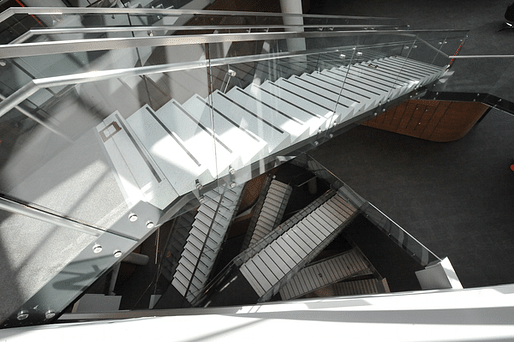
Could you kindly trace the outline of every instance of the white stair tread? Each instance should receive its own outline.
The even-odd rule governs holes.
[[[97,130],[114,165],[122,189],[128,202],[134,204],[142,200],[147,201],[161,209],[165,207],[179,195],[175,190],[152,157],[142,145],[137,136],[131,129],[130,125],[124,120],[120,113],[116,111],[107,117],[101,124],[97,125]]]
[[[326,112],[331,114],[332,116],[336,106],[336,101],[335,97],[330,97],[328,98],[316,92],[314,92],[302,85],[295,84],[295,83],[285,79],[280,79],[275,82],[275,84],[310,101],[324,106],[330,110]]]
[[[224,94],[217,92],[212,94],[213,105],[221,111],[241,127],[251,132],[256,136],[268,143],[269,152],[282,149],[290,145],[290,137],[288,133],[279,127],[279,125],[268,119],[274,116],[269,113],[270,109],[264,106],[258,109],[254,109],[258,105],[256,101],[250,98],[244,98],[244,95],[234,89],[228,94]]]
[[[239,124],[225,116],[218,115],[214,115],[214,124],[211,120],[211,108],[207,106],[203,99],[198,96],[194,96],[182,105],[190,113],[200,122],[207,127],[213,127],[215,131],[227,146],[238,155],[243,164],[237,166],[241,167],[249,163],[259,160],[263,156],[267,156],[264,149],[267,151],[267,143],[253,134],[239,127]],[[233,165],[234,169],[237,167]]]
[[[236,157],[226,144],[224,144],[220,138],[212,135],[212,129],[202,125],[191,116],[178,102],[171,100],[157,111],[156,114],[161,121],[165,123],[168,128],[173,131],[183,140],[185,145],[200,162],[208,167],[212,174],[220,173],[227,174],[228,168]]]
[[[323,87],[327,89],[341,93],[341,96],[345,96],[349,99],[354,99],[358,101],[363,104],[363,111],[366,111],[372,108],[376,107],[377,103],[382,101],[385,98],[386,94],[379,94],[373,93],[365,89],[358,88],[354,87],[348,82],[337,84],[336,81],[325,76],[320,74],[306,74],[301,77],[307,81],[318,84]],[[341,92],[341,87],[343,87],[343,91]]]
[[[340,96],[341,88],[339,87],[332,86],[329,84],[321,82],[312,77],[306,76],[299,77],[293,76],[287,80],[297,85],[301,86],[305,88],[309,88],[311,91],[324,96],[333,100],[334,102],[347,108],[355,108],[360,109],[364,107],[366,103],[364,102],[362,98],[358,98],[354,95],[348,98],[344,96]],[[342,94],[345,94],[344,90]]]
[[[326,129],[327,121],[333,114],[333,106],[326,106],[317,102],[313,101],[309,98],[290,89],[277,83],[280,79],[275,82],[269,82],[267,81],[260,85],[260,88],[269,92],[275,96],[297,104],[306,109],[311,113],[317,115],[311,119],[317,123],[311,123],[309,124],[315,126],[319,124],[320,129],[322,130]]]
[[[194,188],[196,179],[201,179],[205,184],[210,182],[215,179],[209,172],[205,166],[201,165],[189,151],[186,151],[182,143],[165,129],[155,118],[148,109],[144,106],[129,117],[127,120],[131,127],[137,135],[143,145],[158,165],[172,185],[175,190],[180,194],[185,194],[190,192]]]
[[[266,90],[261,87],[254,84],[252,84],[245,89],[245,91],[278,109],[286,113],[292,113],[306,125],[308,125],[309,129],[308,135],[312,135],[318,132],[319,128],[324,124],[324,120],[306,108],[297,104],[298,101],[294,102],[290,99],[288,99],[286,95],[279,98],[278,93],[273,93],[268,90]],[[301,136],[296,139],[301,140],[303,136]]]
[[[309,126],[304,124],[304,121],[297,116],[298,109],[295,108],[292,112],[291,108],[284,109],[285,111],[275,106],[276,100],[270,103],[253,94],[252,92],[246,92],[239,87],[235,87],[226,94],[226,95],[246,108],[246,109],[255,114],[291,135],[293,141],[306,139],[305,138],[309,136],[308,131]],[[271,97],[266,100],[273,100]]]
[[[280,291],[283,300],[295,298],[320,288],[349,277],[369,268],[359,251],[355,249],[335,257],[312,265],[304,268],[289,281]]]

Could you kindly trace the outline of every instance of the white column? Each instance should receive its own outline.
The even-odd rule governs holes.
[[[280,0],[281,10],[282,8],[282,13],[291,14],[302,14],[302,0]],[[287,29],[287,31],[300,32],[304,32],[303,27],[304,23],[302,17],[285,16],[283,19],[285,25],[294,25],[298,27]],[[304,38],[291,38],[287,39],[287,43],[288,51],[302,51],[306,50],[306,44]],[[299,61],[294,66],[299,69],[302,70],[306,68],[306,57],[302,57],[304,58],[295,59]]]

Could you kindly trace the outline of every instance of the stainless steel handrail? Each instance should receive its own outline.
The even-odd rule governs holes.
[[[181,31],[218,30],[258,30],[281,29],[289,28],[326,29],[333,30],[343,28],[353,29],[370,27],[370,25],[359,25],[355,24],[343,25],[326,25],[321,25],[234,25],[215,25],[193,26],[176,26],[170,25],[148,26],[127,26],[105,27],[62,28],[39,28],[31,29],[9,43],[10,44],[19,44],[35,36],[49,34],[72,34],[83,33],[81,34],[98,33],[131,32],[168,31],[166,30]],[[372,29],[383,28],[390,28],[396,25],[372,25]],[[408,26],[400,26],[405,29]]]
[[[455,55],[451,56],[448,56],[448,58],[453,59],[468,59],[479,58],[477,59],[484,58],[514,58],[514,55]]]
[[[13,58],[65,53],[131,48],[184,45],[218,43],[270,40],[286,39],[291,38],[330,38],[354,35],[380,35],[393,34],[400,36],[414,37],[419,33],[428,31],[386,30],[354,30],[350,31],[327,31],[305,32],[284,32],[242,33],[211,34],[195,35],[149,37],[126,37],[122,38],[84,39],[61,41],[33,43],[0,45],[0,58]],[[464,30],[432,30],[429,32],[443,32],[447,33],[462,32],[469,32]]]
[[[406,230],[404,229],[397,223],[379,209],[374,205],[371,202],[367,201],[366,204],[367,204],[375,210],[387,220],[390,222],[410,238],[436,258],[440,261],[443,260],[440,258],[423,244],[412,235]]]
[[[0,196],[0,209],[8,212],[21,215],[54,225],[79,231],[86,234],[98,237],[107,231],[82,223],[72,220],[68,218],[47,212],[15,201],[4,197]]]
[[[399,20],[395,18],[383,17],[361,16],[322,15],[312,14],[303,14],[260,12],[229,11],[215,10],[170,9],[144,8],[109,8],[101,7],[91,8],[93,7],[86,8],[78,7],[74,8],[62,7],[27,7],[19,8],[15,7],[6,10],[0,14],[0,23],[16,14],[37,15],[61,15],[84,14],[118,14],[141,15],[162,15],[169,16],[192,15],[233,16],[240,17],[244,16],[267,17],[296,17],[309,18],[332,19],[381,20]]]
[[[209,66],[213,67],[222,65],[263,61],[272,59],[276,59],[297,57],[323,53],[335,52],[346,49],[345,47],[337,48],[331,47],[331,48],[311,50],[307,52],[283,52],[264,55],[254,55],[234,57],[228,57],[215,59],[178,63],[129,68],[89,72],[60,76],[37,79],[32,80],[12,94],[0,103],[0,118],[40,89],[59,86],[72,85],[91,82],[101,81],[113,78],[148,75],[150,74],[170,72],[192,69],[205,68]],[[401,45],[405,42],[395,42],[370,45],[365,47],[383,47]]]

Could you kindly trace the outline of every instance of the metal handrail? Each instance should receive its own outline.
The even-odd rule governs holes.
[[[57,226],[68,228],[93,236],[97,237],[108,231],[83,223],[74,220],[63,216],[39,209],[24,203],[0,195],[0,209],[11,213],[21,215]],[[130,237],[123,235],[124,238],[134,239]],[[116,235],[120,235],[118,233],[110,232]]]
[[[164,46],[191,45],[196,44],[227,43],[251,41],[274,40],[294,38],[328,38],[341,37],[355,35],[383,35],[394,34],[398,36],[415,37],[420,33],[429,31],[389,30],[353,30],[349,31],[337,31],[281,32],[243,33],[210,34],[196,35],[171,36],[149,37],[128,37],[120,38],[84,39],[61,41],[33,43],[0,45],[0,58],[11,58],[35,56],[65,53],[74,53],[79,52],[133,48]],[[459,33],[469,32],[466,30],[430,30],[430,32]]]
[[[182,9],[135,8],[119,8],[91,7],[87,8],[79,7],[75,8],[61,7],[25,7],[17,8],[9,8],[0,14],[0,23],[16,14],[37,15],[61,15],[84,14],[118,14],[141,15],[161,15],[170,16],[191,15],[234,16],[239,17],[244,16],[267,17],[293,17],[308,18],[331,19],[383,20],[398,20],[397,18],[385,17],[361,16],[325,15],[311,14],[276,13],[266,12],[225,11],[221,10],[204,10]]]
[[[364,204],[368,205],[381,215],[381,216],[394,225],[397,229],[401,231],[405,234],[412,240],[424,249],[433,256],[440,261],[443,260],[439,257],[423,244],[418,240],[411,234],[388,216],[379,209],[374,205],[370,202],[368,201]],[[365,209],[363,212],[366,213]]]
[[[147,75],[151,74],[169,72],[218,66],[228,64],[232,64],[263,61],[267,60],[305,56],[322,53],[329,53],[339,50],[336,48],[328,48],[324,49],[309,50],[308,52],[286,52],[274,53],[270,55],[254,55],[234,57],[229,57],[214,59],[197,61],[130,68],[101,71],[88,72],[69,75],[51,77],[39,79],[34,79],[19,89],[0,103],[0,118],[13,108],[41,89],[59,86],[74,85],[91,82],[101,81],[115,78]],[[381,48],[389,44],[378,44]],[[402,43],[400,42],[395,42],[394,45]]]
[[[160,26],[136,26],[96,27],[68,28],[37,28],[31,29],[9,43],[10,44],[19,44],[35,36],[49,34],[74,34],[81,33],[85,34],[94,33],[138,32],[161,31],[167,30],[182,31],[218,30],[265,30],[291,28],[318,29],[326,29],[333,30],[343,28],[353,29],[358,28],[369,28],[371,25],[354,24],[342,25],[330,25],[326,24],[314,25],[305,25],[286,24],[282,25],[212,25],[190,26],[158,25]],[[372,29],[382,28],[401,27],[405,29],[408,26],[386,25],[372,25]]]

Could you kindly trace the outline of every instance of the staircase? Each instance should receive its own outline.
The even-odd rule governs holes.
[[[253,246],[262,238],[274,229],[281,221],[285,211],[286,206],[292,191],[292,187],[286,184],[276,180],[272,180],[270,184],[260,211],[257,214],[258,216],[250,238],[249,247]]]
[[[236,86],[226,93],[216,90],[206,98],[194,95],[182,104],[172,99],[156,111],[146,105],[126,119],[116,111],[96,127],[119,176],[119,182],[128,203],[136,203],[141,200],[149,202],[161,209],[177,198],[230,173],[242,182],[251,178],[250,167],[262,160],[274,155],[279,155],[293,145],[311,142],[321,132],[358,116],[374,108],[435,80],[444,72],[443,68],[402,57],[392,56],[349,65],[336,66],[319,71],[294,75],[274,81],[266,80],[260,85],[253,83],[243,88]]]
[[[194,215],[190,210],[176,219],[171,233],[166,246],[161,266],[161,273],[167,280],[171,282],[179,259],[186,243],[194,220]]]
[[[297,298],[316,290],[337,282],[353,277],[371,273],[368,262],[358,249],[352,249],[344,254],[319,262],[304,268],[299,272],[284,286],[280,290],[280,295],[283,300],[287,300]]]
[[[172,284],[190,303],[195,297],[204,287],[209,278],[217,256],[225,237],[226,232],[236,211],[242,190],[242,185],[231,189],[217,188],[206,193],[202,205],[200,206],[196,215],[186,243],[173,276]]]
[[[379,280],[377,279],[364,279],[360,280],[348,281],[335,284],[332,287],[334,291],[334,295],[339,296],[361,295],[366,294],[374,294],[381,293],[390,292],[387,283],[386,279]]]
[[[287,282],[297,269],[311,260],[330,242],[334,239],[339,228],[348,223],[355,215],[356,209],[336,193],[314,209],[272,242],[268,244],[239,268],[241,272],[261,299],[266,298],[278,292],[278,288]]]
[[[369,17],[356,21],[366,32],[348,26],[347,18],[331,16],[330,26],[308,27],[302,32],[292,31],[290,25],[282,25],[285,14],[236,13],[251,18],[261,32],[246,23],[235,31],[225,25],[211,34],[191,32],[189,36],[171,34],[190,16],[219,19],[220,13],[200,11],[178,13],[170,10],[88,8],[78,10],[70,8],[32,9],[16,8],[0,18],[9,27],[15,14],[28,25],[21,36],[13,31],[13,40],[2,46],[3,88],[0,104],[0,112],[9,133],[2,138],[2,145],[17,147],[4,151],[3,192],[17,200],[1,199],[9,219],[2,222],[3,231],[12,232],[12,227],[23,227],[38,251],[52,258],[36,258],[23,246],[27,241],[12,244],[14,263],[26,265],[22,270],[22,298],[2,311],[10,312],[7,326],[47,323],[45,313],[54,318],[97,279],[177,213],[194,198],[209,201],[210,191],[220,184],[229,184],[236,193],[238,186],[303,150],[317,145],[334,130],[372,115],[377,108],[437,79],[445,70],[449,55],[415,34],[386,25],[369,25]],[[209,237],[203,237],[208,203],[203,203],[184,242],[169,247],[175,259],[162,272],[186,295],[200,290],[209,273],[226,230],[216,216],[208,226]],[[324,221],[321,228],[314,224],[317,218],[309,217],[282,238],[303,248],[298,261],[303,264],[325,241],[324,235],[335,227]],[[284,47],[290,38],[309,41],[304,52]],[[433,63],[428,64],[398,55],[407,55],[405,47],[420,44],[416,57]],[[461,38],[439,30],[436,35],[445,41]],[[225,85],[217,86],[229,70],[237,72]],[[300,266],[286,264],[287,279]],[[140,17],[129,25],[119,24],[132,16]],[[150,27],[156,19],[166,25],[155,29]],[[335,201],[323,211],[338,210]],[[434,57],[423,54],[435,50],[440,52]],[[265,26],[278,19],[270,32]],[[214,195],[214,202],[229,205]],[[48,223],[56,233],[47,234]],[[228,210],[225,218],[229,221],[233,213]],[[295,240],[299,233],[307,240]]]

